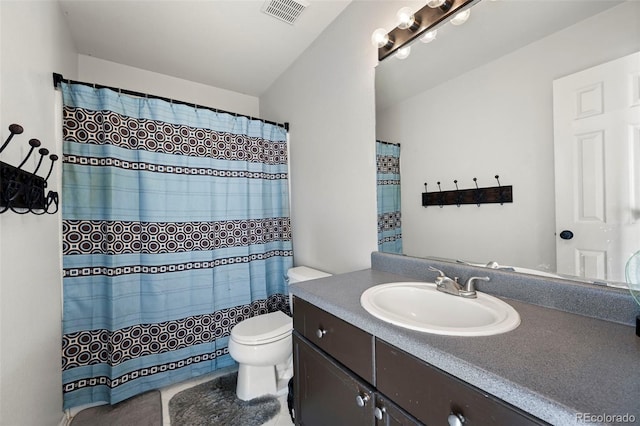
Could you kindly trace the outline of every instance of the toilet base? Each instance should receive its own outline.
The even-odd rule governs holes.
[[[236,393],[237,397],[241,400],[247,401],[259,397],[267,395],[281,396],[288,392],[288,379],[278,379],[275,366],[253,366],[244,364],[240,364],[238,370]]]

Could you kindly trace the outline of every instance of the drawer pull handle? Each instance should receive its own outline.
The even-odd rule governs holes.
[[[316,331],[316,335],[318,338],[322,338],[327,332],[327,331],[321,328],[320,328]]]
[[[453,413],[448,416],[448,422],[449,426],[462,426],[465,422],[465,418],[460,414],[457,413]]]
[[[374,410],[374,415],[378,420],[382,420],[386,411],[386,410],[384,407],[380,408],[381,407],[376,407]]]
[[[363,395],[357,395],[356,398],[356,402],[359,407],[363,407],[366,405],[370,398],[369,395],[365,394]]]

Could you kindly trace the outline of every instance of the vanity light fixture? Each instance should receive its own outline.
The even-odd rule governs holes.
[[[394,56],[398,59],[402,60],[407,58],[410,54],[411,48],[412,47],[407,45],[397,50],[397,51]]]
[[[429,43],[434,40],[436,39],[437,33],[437,29],[435,29],[425,33],[418,39],[422,42],[425,43]]]
[[[447,2],[447,0],[431,0],[427,1],[427,6],[434,8],[440,7],[446,4]],[[450,8],[451,4],[449,1],[449,6]]]
[[[378,59],[382,60],[389,56],[397,53],[396,57],[403,59],[408,56],[409,49],[403,49],[416,39],[420,39],[423,43],[429,43],[435,39],[438,27],[443,25],[447,22],[456,19],[456,26],[468,20],[471,6],[481,0],[428,0],[425,6],[413,13],[410,8],[401,8],[397,14],[398,26],[389,32],[381,28],[375,30],[372,36],[372,42],[378,49]],[[400,48],[404,51],[399,52]]]
[[[411,31],[415,31],[419,26],[420,22],[416,19],[414,14],[410,7],[403,7],[398,11],[396,15],[398,23],[397,27],[401,29],[408,29]]]
[[[384,28],[377,28],[373,33],[371,38],[373,45],[379,48],[385,47],[390,48],[393,46],[393,41],[387,33]]]
[[[461,25],[467,21],[470,15],[471,10],[470,9],[466,9],[466,10],[456,14],[450,21],[452,25]]]

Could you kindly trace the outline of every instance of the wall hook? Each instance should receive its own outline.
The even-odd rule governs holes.
[[[29,139],[29,144],[31,147],[26,156],[17,168],[17,169],[21,169],[23,165],[24,165],[31,155],[35,149],[41,145],[41,142],[37,139]]]
[[[422,206],[438,205],[442,208],[445,205],[451,205],[455,204],[459,207],[463,204],[475,204],[478,206],[489,203],[499,203],[501,204],[513,202],[513,186],[502,186],[499,181],[499,175],[494,175],[498,182],[498,186],[488,187],[479,187],[477,177],[473,178],[475,188],[463,189],[459,188],[457,179],[453,181],[456,189],[444,191],[442,190],[440,181],[437,182],[438,187],[437,191],[428,192],[426,182],[425,185],[425,192],[422,193]]]
[[[499,175],[495,175],[495,179],[497,180],[499,190],[500,204],[503,205],[504,203],[504,191],[500,183],[499,179]]]
[[[0,148],[0,154],[5,149],[15,134],[22,134],[24,130],[21,125],[15,124],[11,124],[9,127],[10,134],[7,139]]]
[[[423,195],[423,207],[427,207],[428,206],[424,205],[424,195],[427,194],[428,191],[427,186],[427,182],[424,183],[424,189],[425,187]]]
[[[41,147],[38,151],[40,157],[34,170],[30,173],[23,168],[36,149],[42,145],[38,139],[29,139],[30,149],[24,158],[17,167],[0,161],[0,214],[10,209],[17,214],[33,213],[39,215],[46,213],[53,214],[58,211],[59,200],[57,192],[50,191],[45,198],[44,191],[47,185],[47,181],[53,171],[53,164],[58,158],[55,154],[50,154],[51,164],[46,179],[37,175],[45,158],[49,153],[48,149]],[[0,152],[4,151],[14,136],[23,133],[23,127],[17,124],[10,124],[9,129],[10,134],[0,148]]]
[[[37,165],[32,174],[35,175],[39,169],[45,156],[47,156],[49,153],[48,149],[44,148],[40,148],[38,152],[41,156],[37,164]]]
[[[480,189],[478,186],[477,179],[478,178],[474,177],[473,180],[475,184],[476,188],[476,203],[479,208],[480,206],[484,197],[484,194]]]
[[[48,173],[44,179],[44,184],[45,188],[47,186],[47,182],[52,172],[54,165],[55,161],[59,160],[58,159],[58,156],[54,154],[53,154],[49,156],[51,163]]]

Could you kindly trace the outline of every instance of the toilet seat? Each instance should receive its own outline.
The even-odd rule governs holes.
[[[242,321],[235,325],[231,331],[231,338],[238,343],[249,345],[260,345],[273,342],[281,339],[291,334],[293,327],[293,322],[292,318],[280,311],[259,315]]]

